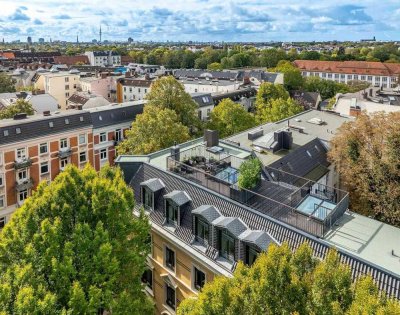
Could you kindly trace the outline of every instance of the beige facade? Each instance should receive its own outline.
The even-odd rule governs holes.
[[[61,109],[66,109],[67,101],[68,98],[77,91],[80,83],[80,77],[79,73],[61,72],[51,72],[49,73],[41,73],[35,83],[34,87],[51,95],[56,99]]]

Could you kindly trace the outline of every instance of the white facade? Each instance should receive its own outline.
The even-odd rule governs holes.
[[[123,102],[141,100],[143,100],[147,94],[148,93],[150,92],[151,88],[151,86],[147,87],[139,86],[132,86],[126,85],[128,86],[123,86],[122,91]]]
[[[89,57],[88,58],[91,66],[95,66],[104,67],[109,66],[120,65],[121,63],[121,56],[114,53],[115,52],[109,51],[104,51],[98,52],[88,51],[84,54]]]
[[[199,80],[195,80],[191,81],[185,80],[181,82],[184,86],[186,92],[189,93],[212,93],[210,94],[232,92],[239,89],[241,83],[234,81],[219,81]]]
[[[347,84],[351,81],[363,81],[368,83],[375,87],[391,88],[395,88],[398,84],[398,78],[395,76],[389,76],[367,75],[362,75],[347,73],[349,74],[338,73],[322,72],[318,72],[302,71],[302,76],[305,77],[317,76],[323,79]]]

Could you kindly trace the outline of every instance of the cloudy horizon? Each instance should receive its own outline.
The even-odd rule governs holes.
[[[99,37],[99,26],[102,25],[103,40],[125,40],[129,37],[141,41],[269,41],[294,41],[357,40],[376,36],[377,40],[400,40],[400,2],[390,0],[381,2],[366,0],[362,2],[340,0],[323,2],[315,4],[315,1],[305,0],[300,4],[293,0],[280,2],[256,0],[222,2],[213,0],[172,0],[134,1],[124,0],[108,3],[104,1],[88,0],[84,2],[76,0],[67,0],[62,3],[54,0],[0,0],[1,7],[0,18],[0,37],[8,41],[18,40],[25,41],[27,36],[31,36],[35,42],[40,37],[47,39],[75,41],[78,34],[80,41],[90,41]]]

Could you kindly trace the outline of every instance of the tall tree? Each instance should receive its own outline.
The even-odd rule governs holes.
[[[117,149],[119,154],[147,154],[153,152],[172,146],[175,142],[180,143],[190,140],[189,129],[181,123],[178,116],[173,110],[166,108],[161,108],[146,105],[143,114],[137,115],[136,120],[132,123],[132,127],[126,133],[126,138],[118,145]]]
[[[283,60],[278,63],[277,67],[270,69],[275,72],[279,72],[284,74],[284,85],[286,89],[290,91],[293,90],[297,90],[302,88],[303,84],[303,79],[300,70],[295,67],[288,61],[283,61]]]
[[[271,100],[265,104],[261,103],[261,105],[257,105],[256,112],[256,117],[259,123],[272,122],[278,121],[292,116],[297,114],[303,111],[303,107],[299,105],[296,101],[291,98],[283,99],[285,98],[278,98]]]
[[[260,86],[256,96],[256,106],[264,106],[271,100],[279,98],[287,99],[289,96],[289,94],[282,85],[276,84],[277,85],[267,82],[263,82]]]
[[[11,105],[10,105],[3,109],[0,109],[0,119],[5,119],[12,118],[17,114],[21,113],[25,113],[28,115],[32,115],[34,114],[34,110],[32,106],[29,102],[22,99],[18,99],[16,102]]]
[[[152,312],[151,304],[143,292],[140,279],[145,267],[145,258],[149,251],[148,238],[149,224],[144,214],[136,219],[132,213],[134,202],[132,190],[126,185],[120,170],[104,167],[98,174],[90,165],[81,170],[70,164],[52,183],[41,182],[35,193],[15,212],[11,220],[0,233],[0,310],[8,314],[102,314],[106,311],[115,314],[143,314]]]
[[[257,124],[253,115],[253,114],[247,112],[242,105],[236,103],[229,99],[224,99],[213,109],[210,115],[210,120],[208,124],[208,128],[218,130],[221,137],[225,137],[242,131],[253,127]]]
[[[312,251],[306,243],[302,245],[293,254],[286,243],[280,247],[271,245],[266,253],[261,253],[253,265],[248,267],[239,262],[233,278],[218,277],[204,286],[197,299],[186,299],[179,305],[177,315],[235,315],[296,314],[300,315],[317,314],[331,315],[346,314],[352,315],[359,314],[397,314],[400,310],[400,303],[380,297],[376,294],[376,289],[369,277],[361,281],[363,288],[354,288],[351,282],[351,273],[348,267],[341,264],[335,251],[329,252],[325,260],[320,261],[312,257]],[[370,304],[377,305],[377,309],[393,312],[366,312],[371,309]],[[368,283],[367,290],[364,283]],[[363,299],[368,299],[366,304]]]
[[[192,98],[184,89],[183,85],[178,82],[173,76],[168,76],[156,80],[152,85],[151,91],[146,96],[149,101],[146,106],[155,106],[161,109],[169,109],[175,111],[178,116],[180,122],[194,132],[198,131],[202,127],[197,112],[198,106]]]
[[[400,112],[387,114],[379,113],[369,116],[363,112],[355,121],[343,124],[331,142],[331,149],[329,153],[329,157],[339,173],[350,194],[351,209],[362,214],[370,215],[380,220],[400,227]]]
[[[2,72],[1,74],[0,72],[0,93],[9,93],[14,92],[16,91],[15,87],[15,83],[11,76],[7,75],[7,74]]]

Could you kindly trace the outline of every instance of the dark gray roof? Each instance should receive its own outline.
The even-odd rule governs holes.
[[[191,199],[188,194],[184,191],[179,191],[175,190],[165,195],[164,196],[165,199],[168,199],[173,201],[176,205],[181,206],[191,201]]]
[[[156,192],[164,188],[165,188],[165,186],[163,182],[159,179],[157,178],[153,178],[139,184],[142,186],[145,186],[151,190],[152,192]]]
[[[262,250],[266,250],[269,246],[270,244],[275,243],[275,242],[269,234],[264,231],[249,231],[251,230],[244,232],[241,236],[242,241],[256,245],[256,246]]]
[[[191,94],[193,100],[197,103],[200,108],[203,107],[210,106],[214,105],[213,99],[210,93],[195,93]]]
[[[274,173],[273,169],[282,170],[279,174],[279,180],[287,183],[294,184],[299,178],[297,177],[305,177],[318,167],[322,167],[327,168],[330,164],[327,159],[327,149],[317,137],[315,139],[289,153],[282,158],[269,165],[265,169],[270,175]],[[274,180],[278,180],[276,177]]]
[[[245,231],[249,229],[248,228],[239,218],[233,217],[220,217],[215,220],[212,224],[215,226],[226,229],[233,235],[237,237]]]
[[[0,145],[11,143],[42,137],[48,137],[49,135],[91,126],[92,124],[90,113],[85,111],[75,111],[72,113],[53,114],[50,116],[34,116],[19,120],[0,120]],[[18,127],[20,132],[16,132]]]
[[[117,105],[113,106],[100,107],[98,111],[91,111],[90,113],[94,128],[99,128],[115,124],[126,122],[133,122],[138,114],[142,114],[144,106],[145,105],[141,104],[140,105],[122,106]]]
[[[210,223],[211,223],[216,219],[221,216],[221,214],[219,210],[213,206],[211,205],[201,205],[201,206],[193,210],[192,209],[192,213],[203,217],[205,219]]]
[[[310,246],[315,257],[324,258],[329,250],[330,246],[327,242],[299,230],[243,205],[197,184],[171,173],[155,167],[146,163],[140,163],[141,167],[138,167],[136,173],[130,181],[130,184],[134,190],[137,205],[140,206],[141,197],[140,194],[140,183],[152,178],[160,178],[164,183],[166,192],[170,192],[176,190],[185,191],[190,195],[192,200],[191,205],[194,209],[206,204],[215,206],[220,211],[223,216],[229,217],[240,218],[251,230],[258,231],[264,231],[279,243],[287,242],[293,250],[299,247],[302,243],[307,242]],[[370,275],[374,280],[380,289],[400,299],[400,278],[393,273],[353,255],[338,249],[339,255],[342,262],[349,265],[352,271],[353,280],[365,275]],[[190,246],[193,240],[192,227],[192,217],[190,209],[184,212],[181,223],[174,231],[165,231],[172,234]],[[150,214],[150,218],[153,224],[163,227],[164,218],[164,203],[162,197],[155,201],[155,209]],[[193,251],[205,255],[215,261],[216,254],[216,250],[209,245],[205,253],[192,246]]]

